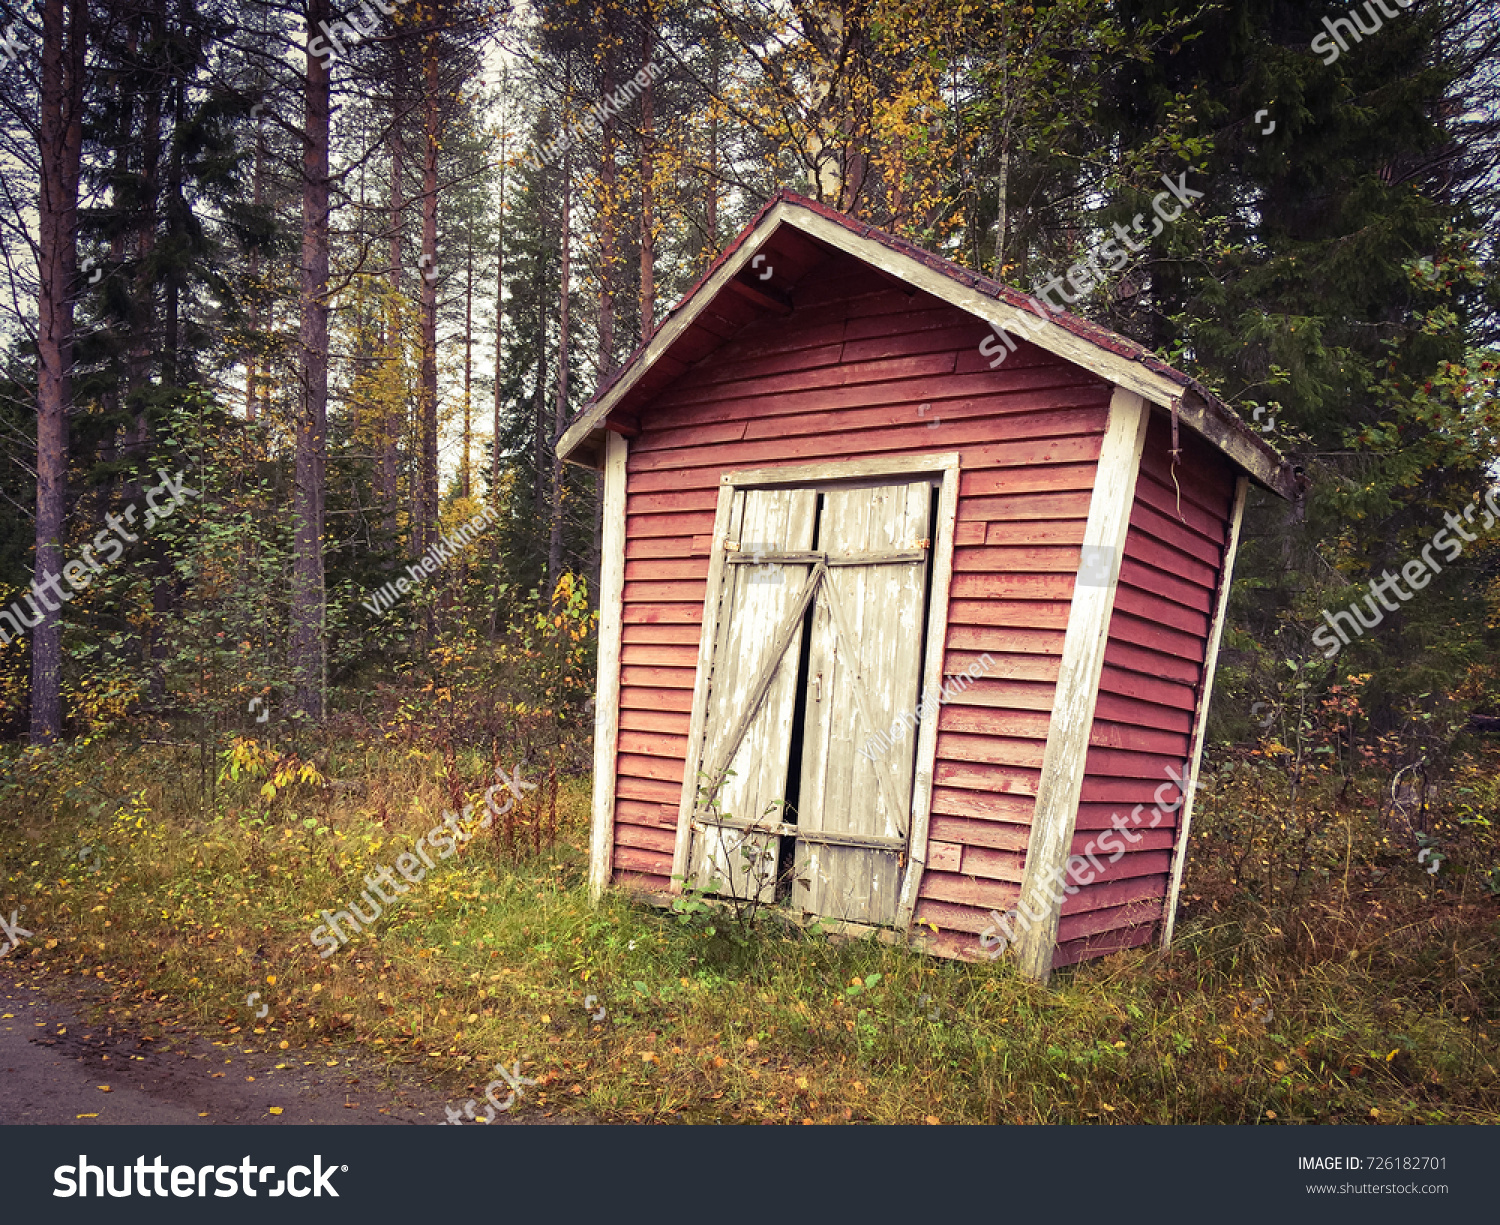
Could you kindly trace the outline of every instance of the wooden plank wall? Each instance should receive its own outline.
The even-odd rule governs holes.
[[[935,952],[974,955],[989,908],[1007,909],[1017,894],[1073,583],[1112,389],[1104,380],[1023,342],[995,371],[977,349],[989,329],[969,316],[840,255],[803,280],[792,316],[753,323],[680,377],[644,412],[628,458],[621,702],[614,865],[616,883],[657,891],[668,888],[719,477],[728,468],[944,451],[960,452],[962,471],[944,672],[961,673],[988,652],[992,670],[940,712],[929,863],[915,915]]]
[[[1149,942],[1157,932],[1168,884],[1178,814],[1174,810],[1150,828],[1157,790],[1168,805],[1176,802],[1179,790],[1169,783],[1169,766],[1180,774],[1189,755],[1191,730],[1203,679],[1203,660],[1229,526],[1236,476],[1221,454],[1184,428],[1180,432],[1182,459],[1173,485],[1169,417],[1157,408],[1150,422],[1111,625],[1073,849],[1079,855],[1092,844],[1105,871],[1064,903],[1054,966]],[[1116,815],[1140,840],[1134,843],[1117,833],[1100,849],[1097,841]],[[1136,804],[1146,806],[1138,825],[1130,821]],[[1116,864],[1107,861],[1121,845],[1129,848]]]

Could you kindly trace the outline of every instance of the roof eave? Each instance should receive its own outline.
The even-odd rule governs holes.
[[[1295,478],[1290,466],[1225,405],[1189,380],[1178,381],[1152,369],[1143,361],[1116,353],[1050,320],[1045,320],[979,288],[984,278],[974,277],[975,284],[966,284],[886,245],[805,209],[788,213],[787,223],[911,284],[991,324],[1027,338],[1039,347],[1094,372],[1166,409],[1177,403],[1180,420],[1212,443],[1265,489],[1291,500],[1296,496]]]
[[[1294,469],[1224,403],[1194,381],[1174,371],[1149,352],[1138,357],[1116,352],[1074,329],[1088,326],[1082,320],[1067,328],[984,290],[993,282],[970,272],[961,279],[870,236],[875,229],[778,196],[692,292],[682,301],[557,441],[560,458],[595,468],[602,467],[607,418],[655,363],[692,324],[699,314],[754,257],[777,227],[784,223],[1005,331],[1023,336],[1038,347],[1092,371],[1162,407],[1177,411],[1180,421],[1206,439],[1261,486],[1283,498],[1294,501],[1299,492]]]
[[[629,360],[614,382],[584,408],[580,415],[558,439],[557,452],[561,459],[597,468],[602,466],[603,438],[609,413],[632,390],[651,367],[692,324],[698,315],[753,258],[768,237],[786,217],[793,206],[779,198],[702,281],[655,330],[649,340]]]

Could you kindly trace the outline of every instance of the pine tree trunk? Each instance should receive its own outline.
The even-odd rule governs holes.
[[[572,186],[571,172],[571,149],[564,151],[562,170],[562,197],[560,209],[561,247],[559,326],[559,362],[552,436],[547,442],[551,461],[551,492],[550,525],[547,574],[549,595],[554,589],[561,575],[564,495],[563,462],[551,442],[565,429],[567,418],[569,355]]]
[[[114,101],[119,116],[114,168],[117,181],[125,181],[136,146],[132,125],[135,117],[135,92],[126,81],[117,82]],[[124,381],[115,378],[101,392],[101,406],[104,417],[109,420],[119,420],[123,399]],[[130,252],[130,232],[127,226],[119,226],[111,237],[109,262],[111,269],[122,267]],[[121,432],[114,428],[99,439],[99,461],[105,465],[115,465],[121,453]],[[96,522],[104,522],[111,505],[112,482],[100,482],[95,491],[91,516]],[[139,42],[139,15],[135,15],[126,37],[126,46],[132,56],[137,53]],[[133,317],[128,308],[123,319],[127,333],[133,327]]]
[[[324,530],[328,372],[329,185],[330,73],[321,56],[306,56],[303,177],[302,262],[300,293],[300,339],[302,375],[296,438],[294,506],[294,538],[289,658],[296,708],[315,720],[324,717],[326,680],[326,600],[323,543]],[[330,0],[307,0],[307,28],[314,34],[330,15]]]
[[[439,97],[438,44],[435,33],[428,33],[424,47],[424,151],[421,208],[420,360],[418,397],[420,456],[418,511],[413,549],[419,557],[436,542],[438,533],[437,288],[438,155],[441,133]]]
[[[649,78],[641,93],[641,134],[640,157],[641,193],[639,313],[640,317],[640,336],[643,343],[650,335],[653,327],[655,298],[654,279],[655,226],[654,219],[654,81]],[[643,37],[642,63],[649,66],[655,51],[655,16],[648,6],[646,31]]]
[[[716,45],[711,58],[711,88],[709,130],[709,140],[705,212],[706,247],[704,261],[705,269],[716,258],[719,248],[718,228],[719,182],[719,125],[718,104],[721,88],[719,53]]]
[[[246,420],[253,423],[257,418],[257,401],[256,397],[258,366],[257,340],[262,334],[260,271],[260,252],[258,244],[249,253],[250,308],[249,315],[249,332],[252,339],[245,352],[246,377],[245,390]],[[265,118],[263,113],[258,116],[252,191],[252,202],[257,214],[264,203],[265,128]],[[265,104],[263,99],[259,105],[263,108]]]
[[[615,316],[616,236],[617,211],[616,190],[616,118],[611,108],[602,125],[600,183],[598,208],[600,253],[600,283],[598,309],[598,342],[597,375],[601,383],[613,367]],[[615,88],[615,45],[607,47],[603,75],[603,99],[609,99]]]
[[[498,508],[501,496],[501,440],[503,393],[504,282],[505,252],[506,159],[507,155],[506,140],[502,134],[500,158],[499,209],[496,246],[497,266],[495,289],[495,307],[493,411],[489,497],[493,505]],[[493,640],[498,629],[500,597],[495,594],[490,603],[489,637]]]
[[[399,122],[393,121],[389,135],[391,174],[389,198],[389,251],[386,360],[401,368],[402,344],[401,324],[402,264],[402,235],[404,152]],[[404,432],[404,422],[396,419],[397,397],[388,393],[381,396],[379,472],[383,533],[388,543],[394,543],[397,536],[399,489],[399,445]]]
[[[498,229],[497,236],[497,265],[495,307],[495,335],[493,409],[493,425],[490,484],[490,498],[498,504],[500,493],[500,473],[501,461],[500,444],[502,423],[504,302],[505,170],[506,146],[502,138]]]
[[[82,143],[82,105],[88,24],[85,0],[44,0],[39,127],[40,193],[38,204],[38,261],[39,287],[37,329],[38,362],[37,491],[33,607],[42,614],[33,632],[30,737],[33,744],[51,744],[61,732],[61,596],[62,550],[67,506],[68,432],[74,323],[72,293],[77,272],[77,216]]]
[[[144,545],[150,555],[148,567],[152,583],[152,615],[146,627],[146,655],[149,671],[148,692],[153,703],[160,705],[166,701],[166,668],[167,646],[165,630],[176,604],[172,565],[160,540],[155,538]],[[180,349],[182,269],[174,268],[167,274],[164,287],[162,357],[162,381],[165,386],[175,387],[181,384],[181,362]],[[191,223],[181,215],[183,196],[183,166],[180,140],[173,139],[169,158],[165,197],[169,242]],[[183,123],[186,109],[185,89],[181,78],[173,83],[171,118],[174,129]]]
[[[173,130],[183,123],[186,104],[181,80],[174,84],[169,120],[169,131],[173,131],[167,162],[167,179],[163,202],[166,221],[165,235],[169,243],[175,243],[191,222],[182,215],[182,172],[181,141]],[[162,383],[169,387],[176,387],[180,381],[180,297],[183,274],[182,266],[174,258],[164,279],[163,308],[163,329],[161,349]]]
[[[157,279],[152,269],[159,209],[162,114],[161,91],[148,90],[145,96],[141,145],[141,163],[136,202],[136,274],[133,297],[130,350],[126,366],[127,404],[151,382],[153,365],[158,349],[155,332]],[[127,435],[126,452],[131,455],[143,455],[149,447],[150,421],[144,402],[138,408]],[[149,15],[149,38],[158,42],[166,36],[159,14]],[[142,491],[138,483],[128,482],[124,494],[129,501],[141,497]]]
[[[472,400],[473,299],[474,293],[472,233],[467,242],[465,302],[463,420],[462,450],[460,480],[461,496],[467,500],[471,495]]]
[[[532,398],[534,470],[533,510],[538,535],[542,524],[547,523],[548,493],[547,476],[549,471],[548,462],[549,452],[547,434],[547,422],[549,415],[547,411],[548,366],[543,334],[543,346],[539,353],[536,380]]]
[[[1003,280],[1005,273],[1005,248],[1008,236],[1008,198],[1011,154],[1008,130],[1003,138],[998,179],[996,186],[997,212],[995,254],[993,276],[996,280]]]

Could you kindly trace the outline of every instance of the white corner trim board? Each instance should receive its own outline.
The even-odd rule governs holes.
[[[590,847],[589,886],[591,898],[597,902],[612,876],[620,686],[626,523],[626,458],[629,447],[624,437],[611,431],[606,438],[599,607],[600,611],[595,711],[592,817]]]
[[[1169,948],[1175,925],[1175,914],[1188,847],[1195,792],[1204,746],[1204,737],[1212,696],[1216,661],[1222,638],[1248,489],[1248,478],[1241,474],[1237,479],[1227,541],[1222,563],[1218,595],[1206,647],[1200,692],[1195,715],[1188,773],[1184,781],[1184,792],[1172,862],[1170,882],[1164,905],[1161,949]]]
[[[1043,982],[1050,976],[1060,916],[1059,885],[1071,848],[1115,596],[1149,418],[1149,406],[1140,394],[1117,384],[1112,398],[1083,541],[1083,551],[1107,550],[1110,568],[1106,585],[1075,584],[1036,799],[1019,903],[1030,923],[1018,942],[1017,965],[1023,974]]]

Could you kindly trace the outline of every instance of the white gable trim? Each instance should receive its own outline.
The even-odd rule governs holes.
[[[752,260],[780,224],[787,225],[927,293],[999,329],[1028,338],[1034,344],[1170,411],[1175,401],[1181,422],[1202,436],[1265,487],[1289,498],[1294,494],[1282,460],[1236,418],[1168,378],[1033,313],[983,293],[907,255],[785,199],[776,204],[722,266],[666,321],[626,372],[563,435],[556,450],[564,460],[601,429],[605,418],[724,288]]]

